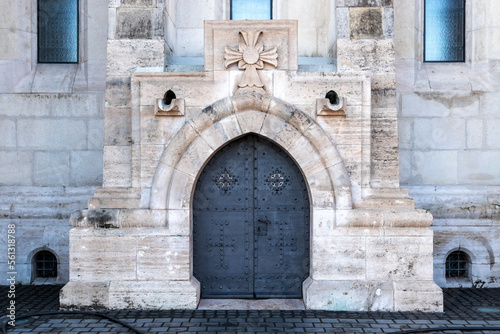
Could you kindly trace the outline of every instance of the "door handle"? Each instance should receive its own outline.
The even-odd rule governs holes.
[[[264,220],[262,219],[258,219],[258,223],[264,223],[268,225],[271,224],[271,221],[267,220],[269,219]]]

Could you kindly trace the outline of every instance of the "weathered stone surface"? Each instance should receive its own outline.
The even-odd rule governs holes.
[[[313,273],[312,278],[316,280],[363,280],[366,276],[366,246],[366,242],[364,236],[319,236],[315,238],[313,245],[312,261],[313,265],[312,271]]]
[[[0,160],[3,162],[0,165],[0,184],[5,185],[32,185],[32,169],[33,159],[32,155],[28,152],[0,151]]]
[[[132,10],[118,9],[117,12],[117,27],[116,34],[118,39],[151,39],[153,35],[152,20],[152,12],[149,10],[142,10],[136,9]]]
[[[481,151],[466,151],[458,153],[458,164],[459,168],[458,177],[458,182],[470,184],[497,184],[500,179],[500,174],[496,167],[500,161],[500,152],[494,151]]]
[[[157,0],[121,0],[121,5],[124,7],[155,7],[156,5]]]
[[[163,280],[189,280],[191,276],[190,269],[191,256],[190,251],[190,236],[181,237],[173,236],[164,237],[153,235],[138,238],[137,249],[137,275],[138,280],[154,280],[160,278]]]
[[[60,299],[61,309],[65,310],[84,309],[97,310],[109,308],[109,296],[108,294],[109,282],[85,282],[87,283],[71,281],[64,286],[60,293]]]
[[[83,151],[74,151],[71,153],[70,162],[71,170],[70,168],[71,178],[70,185],[74,186],[91,185],[98,186],[102,184],[103,163],[102,164],[103,155],[101,150],[87,150]]]
[[[131,86],[130,78],[126,77],[115,77],[109,76],[106,81],[106,103],[112,106],[123,106],[130,107],[130,84]]]
[[[17,131],[18,147],[37,149],[86,149],[87,145],[87,138],[85,121],[76,119],[57,119],[53,120],[47,119],[19,119],[17,127]]]
[[[131,135],[131,109],[127,108],[113,109],[115,108],[106,108],[106,116],[104,122],[104,127],[105,131],[104,136],[104,145],[127,145],[131,144],[132,140]]]
[[[442,291],[432,280],[420,281],[417,280],[412,282],[398,281],[394,282],[394,290],[395,310],[401,311],[416,310],[427,312],[443,312],[442,297]]]
[[[457,166],[458,162],[457,151],[450,150],[448,151],[414,151],[412,163],[413,166],[411,184],[418,184],[423,183],[430,184],[456,184],[457,180]],[[434,164],[441,167],[435,169]]]
[[[465,123],[464,119],[454,118],[449,119],[449,118],[442,119],[436,118],[422,118],[414,121],[414,136],[415,140],[414,147],[417,149],[460,149],[465,147]]]
[[[107,48],[108,48],[107,71],[108,76],[107,81],[108,85],[112,83],[111,79],[120,76],[126,76],[127,81],[130,81],[130,74],[135,68],[148,66],[150,67],[157,66],[162,67],[164,62],[164,57],[163,53],[164,49],[163,41],[142,39],[124,39],[122,40],[108,40]],[[121,96],[122,92],[118,91],[113,95]],[[112,53],[113,57],[109,57]]]
[[[305,283],[304,301],[308,309],[329,310],[377,311],[394,311],[394,292],[391,282],[344,280],[310,280]]]
[[[108,187],[126,187],[130,185],[131,181],[131,166],[130,164],[131,146],[104,146],[103,175],[103,186]]]
[[[70,162],[68,153],[59,151],[49,151],[47,152],[37,152],[35,155],[35,163],[33,179],[34,185],[41,186],[59,185],[66,186],[70,184]],[[100,159],[103,151],[99,151],[99,156],[96,158]]]
[[[350,8],[349,11],[350,39],[378,39],[384,37],[383,16],[383,11],[379,8],[370,8]]]
[[[5,120],[0,120],[0,131],[1,135],[0,140],[0,148],[11,148],[16,147],[16,123],[12,120],[7,120],[9,119]]]
[[[356,7],[383,6],[388,6],[386,7],[392,6],[392,1],[394,0],[339,0],[336,6]]]
[[[381,39],[377,40],[368,39],[352,40],[339,39],[337,42],[338,52],[338,66],[340,71],[364,71],[368,70],[374,73],[395,73],[394,54],[394,48],[393,41]]]
[[[154,281],[144,281],[140,282],[134,281],[118,281],[110,283],[109,292],[109,306],[106,308],[115,309],[123,309],[127,308],[136,309],[157,309],[161,310],[168,309],[195,309],[199,301],[199,282],[193,278],[188,281],[179,280],[171,281],[164,281],[160,280]]]

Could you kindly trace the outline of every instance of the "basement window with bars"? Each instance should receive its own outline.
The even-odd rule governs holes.
[[[36,277],[43,278],[57,277],[57,260],[55,256],[52,252],[48,251],[41,251],[36,254],[35,258],[36,264],[35,262],[36,268]]]
[[[78,63],[78,23],[79,19],[78,10],[78,0],[38,0],[37,15],[38,59],[38,63]]]
[[[446,263],[446,278],[469,278],[470,276],[469,272],[470,264],[470,259],[467,253],[460,251],[454,251],[447,256]]]
[[[231,0],[231,20],[272,20],[272,0]]]
[[[465,0],[424,0],[424,62],[465,62]]]

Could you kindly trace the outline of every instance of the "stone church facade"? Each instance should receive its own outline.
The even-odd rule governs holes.
[[[312,5],[297,1],[272,1],[272,20],[230,20],[230,1],[123,0],[106,2],[79,0],[79,61],[75,64],[41,64],[37,60],[36,0],[8,5],[3,27],[5,44],[0,62],[0,125],[3,139],[0,148],[0,215],[5,236],[8,224],[16,224],[18,282],[25,284],[41,282],[38,253],[51,252],[57,261],[55,282],[66,284],[61,293],[61,305],[66,308],[196,308],[201,297],[302,297],[306,308],[334,310],[442,310],[442,287],[470,286],[497,287],[500,273],[494,257],[500,253],[498,219],[500,156],[497,143],[498,57],[496,29],[500,7],[490,0],[465,3],[465,62],[437,63],[423,62],[423,1],[318,0]],[[459,264],[461,270],[451,273],[450,264]],[[2,276],[7,274],[7,262],[1,262]]]

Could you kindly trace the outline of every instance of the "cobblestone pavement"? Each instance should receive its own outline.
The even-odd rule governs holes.
[[[58,311],[58,294],[61,286],[17,286],[16,303],[18,322],[14,328],[8,326],[7,333],[73,334],[78,333],[108,334],[151,333],[290,333],[467,333],[500,333],[500,289],[444,289],[445,301],[445,313],[399,312],[338,312],[316,311],[281,311],[261,310],[239,311],[191,310],[175,310],[153,311],[129,310],[107,311],[101,313],[127,324],[137,330],[129,329],[118,323],[92,315],[61,314],[31,317],[27,319],[19,319],[24,314]],[[8,306],[7,287],[0,285],[0,307],[4,315]],[[438,328],[462,328],[463,330],[432,331]],[[6,321],[4,316],[0,320]]]

